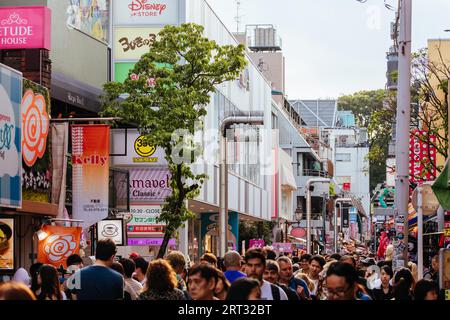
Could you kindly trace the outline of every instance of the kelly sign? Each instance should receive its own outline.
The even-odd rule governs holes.
[[[51,49],[51,10],[47,7],[41,7],[31,6],[29,7],[0,7],[0,49]]]

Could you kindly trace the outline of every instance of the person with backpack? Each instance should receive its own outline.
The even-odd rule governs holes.
[[[261,300],[288,300],[286,293],[278,286],[267,281],[263,279],[264,272],[266,268],[266,257],[261,249],[258,248],[254,248],[247,251],[245,255],[245,264],[246,262],[245,272],[249,278],[252,278],[258,280],[260,284],[261,294]]]

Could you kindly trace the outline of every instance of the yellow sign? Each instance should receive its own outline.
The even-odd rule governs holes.
[[[450,237],[450,229],[445,229],[444,232],[444,236],[446,237]]]
[[[156,147],[154,146],[149,145],[145,140],[145,136],[141,135],[135,140],[134,147],[136,153],[142,157],[150,157],[156,151]]]
[[[445,290],[445,300],[450,300],[450,290]]]
[[[156,40],[161,29],[159,28],[115,28],[114,33],[114,43],[113,47],[115,60],[139,60],[143,54],[148,53],[153,42]]]

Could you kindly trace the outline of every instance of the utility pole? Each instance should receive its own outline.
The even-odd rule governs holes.
[[[330,183],[332,179],[328,178],[312,178],[307,181],[306,186],[306,203],[307,209],[306,207],[307,229],[307,253],[311,255],[311,210],[312,212],[311,203],[311,195],[312,191],[311,188],[313,183]]]
[[[408,221],[407,217],[409,197],[409,152],[410,130],[410,108],[411,96],[410,92],[411,74],[411,42],[412,20],[412,0],[403,0],[400,2],[399,15],[399,42],[398,81],[397,104],[396,129],[397,136],[396,143],[396,169],[397,173],[395,187],[396,185],[395,204],[395,221],[396,237],[394,240],[394,248],[395,248],[393,268],[396,269],[407,265],[408,255]]]

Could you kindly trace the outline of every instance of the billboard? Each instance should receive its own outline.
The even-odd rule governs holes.
[[[22,189],[21,185],[22,165],[22,122],[21,111],[22,89],[22,74],[1,64],[0,65],[0,160],[0,206],[18,208],[22,207]]]
[[[436,176],[436,159],[437,151],[435,146],[436,142],[436,136],[432,135],[428,135],[428,132],[423,130],[413,130],[410,135],[409,162],[409,173],[411,182],[421,182],[434,180]],[[431,166],[428,169],[427,166]]]
[[[116,60],[139,60],[143,54],[148,53],[151,45],[157,38],[158,33],[160,32],[161,28],[116,28],[114,31],[114,42],[113,44],[114,56]]]
[[[15,236],[14,219],[12,218],[0,218],[0,272],[4,271],[6,272],[11,271],[15,269],[14,244],[14,234]]]

